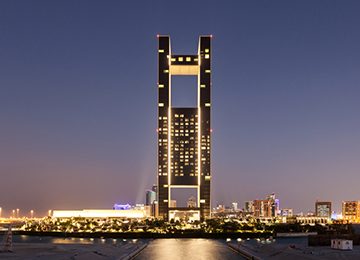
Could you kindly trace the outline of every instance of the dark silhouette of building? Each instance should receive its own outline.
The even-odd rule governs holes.
[[[169,217],[169,211],[175,211],[186,210],[182,208],[171,207],[171,190],[181,188],[195,188],[197,191],[196,208],[191,208],[198,210],[202,219],[210,216],[210,182],[211,178],[210,157],[211,153],[210,144],[211,136],[210,119],[211,101],[210,97],[211,79],[211,36],[200,36],[198,51],[197,55],[175,55],[171,53],[170,36],[158,36],[158,196],[159,216],[168,219]],[[171,103],[171,76],[193,75],[198,77],[198,100],[197,107],[186,108],[180,107],[173,107]]]

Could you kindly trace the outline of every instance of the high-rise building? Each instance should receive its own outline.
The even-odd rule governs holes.
[[[185,188],[192,188],[196,189],[197,199],[197,208],[191,210],[199,211],[199,216],[203,219],[210,216],[210,190],[211,170],[210,165],[211,151],[210,146],[211,134],[210,119],[211,101],[210,97],[211,81],[211,36],[201,36],[199,40],[198,53],[195,55],[174,55],[171,50],[170,40],[170,36],[158,36],[158,174],[158,194],[159,216],[168,219],[169,217],[169,211],[177,211],[186,210],[186,208],[178,208],[174,207],[169,203],[173,200],[171,191],[174,189]],[[171,78],[174,76],[182,76],[189,75],[197,76],[198,82],[197,91],[198,95],[197,102],[197,107],[175,107],[172,105],[171,90]]]
[[[252,205],[253,211],[254,216],[257,218],[269,218],[276,217],[281,214],[280,213],[279,204],[279,199],[276,199],[274,192],[273,194],[268,195],[265,200],[254,200]]]
[[[237,210],[238,212],[238,203],[236,202],[232,202],[232,211],[236,212]]]
[[[155,192],[152,190],[147,190],[146,193],[146,201],[145,205],[148,205],[149,206],[153,204],[156,200],[156,192]]]
[[[254,212],[254,201],[246,201],[245,203],[245,207],[244,209],[246,213],[248,213],[253,214]]]
[[[352,223],[359,223],[360,221],[360,201],[343,201],[342,204],[342,215],[343,219]]]
[[[315,216],[318,217],[324,217],[331,218],[331,212],[332,214],[331,207],[331,202],[321,201],[316,201],[315,204]]]

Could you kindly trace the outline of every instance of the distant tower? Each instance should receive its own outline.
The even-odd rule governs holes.
[[[211,36],[200,36],[199,41],[198,53],[195,55],[173,55],[170,46],[170,36],[158,36],[158,194],[159,216],[168,219],[170,210],[175,211],[187,210],[183,208],[172,207],[171,202],[171,190],[179,188],[195,188],[197,191],[197,208],[191,210],[198,210],[202,219],[210,216],[210,190],[211,170],[210,166],[211,152],[210,146],[211,142],[211,132],[210,121],[211,101],[210,97],[211,81]],[[171,76],[194,75],[198,78],[197,92],[198,96],[197,107],[185,108],[177,107],[173,107],[171,103]]]
[[[187,207],[190,208],[195,208],[196,206],[196,198],[192,196],[188,199],[187,203]]]

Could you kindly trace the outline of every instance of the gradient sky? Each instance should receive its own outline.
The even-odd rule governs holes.
[[[313,210],[315,199],[334,201],[335,209],[339,209],[341,200],[360,200],[359,184],[360,178],[360,1],[287,1],[221,1],[201,1],[0,1],[0,206],[4,211],[19,207],[24,214],[31,209],[41,212],[51,209],[111,208],[114,202],[143,202],[146,189],[156,182],[157,72],[157,34],[167,34],[171,36],[173,52],[179,54],[197,53],[198,35],[213,34],[213,51],[212,126],[213,130],[212,185],[213,204],[238,201],[241,207],[244,201],[261,198],[272,192],[277,194],[283,207],[292,207],[296,212]],[[192,77],[175,81],[176,103],[187,105],[186,95],[196,93],[195,81]]]

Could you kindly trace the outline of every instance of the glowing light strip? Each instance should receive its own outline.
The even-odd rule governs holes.
[[[197,185],[172,185],[173,188],[196,188],[199,186]]]

